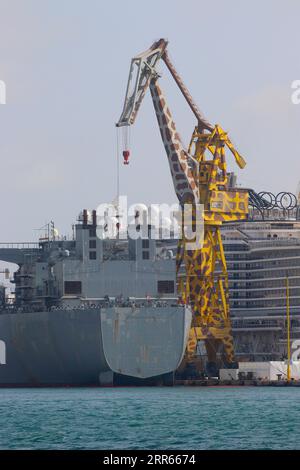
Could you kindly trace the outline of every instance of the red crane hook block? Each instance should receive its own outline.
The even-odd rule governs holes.
[[[123,153],[124,162],[122,162],[126,165],[130,164],[129,163],[129,161],[130,151],[128,150],[124,150]]]

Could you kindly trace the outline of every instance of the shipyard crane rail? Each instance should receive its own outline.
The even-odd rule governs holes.
[[[227,134],[218,124],[214,126],[210,124],[200,111],[170,60],[167,51],[168,42],[161,38],[146,51],[134,57],[131,62],[123,110],[116,127],[133,126],[147,89],[150,89],[159,128],[167,156],[175,191],[181,205],[187,203],[204,205],[204,240],[202,249],[189,250],[184,233],[178,243],[176,262],[178,292],[181,302],[191,305],[194,315],[187,348],[187,360],[192,360],[199,340],[204,340],[209,364],[214,367],[217,362],[217,353],[222,344],[224,361],[231,368],[235,363],[233,341],[230,322],[228,276],[220,229],[222,223],[246,219],[248,212],[248,191],[229,187],[225,150],[229,150],[233,155],[237,165],[243,169],[247,163],[234,147]],[[165,97],[158,83],[160,76],[156,69],[161,58],[163,60],[196,118],[197,124],[193,132],[188,151],[183,145]],[[128,164],[129,156],[129,148],[123,150],[124,163]],[[221,267],[221,274],[216,273],[216,266]],[[180,268],[182,264],[184,268],[184,276]]]

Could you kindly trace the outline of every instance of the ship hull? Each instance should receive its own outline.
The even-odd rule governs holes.
[[[180,364],[185,350],[188,331],[191,320],[190,310],[180,307],[165,307],[163,308],[119,308],[95,309],[91,308],[64,310],[57,310],[49,312],[14,313],[0,314],[0,386],[113,385],[113,373],[139,378],[146,378],[158,376],[174,371]]]

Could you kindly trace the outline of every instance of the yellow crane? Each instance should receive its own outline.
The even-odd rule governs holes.
[[[223,223],[246,219],[248,212],[248,191],[229,187],[228,175],[226,165],[226,150],[230,151],[239,167],[244,169],[245,161],[232,144],[226,132],[217,123],[214,127],[206,120],[198,108],[170,60],[167,51],[167,40],[159,39],[148,50],[132,58],[123,111],[116,126],[120,127],[134,124],[139,108],[148,88],[150,90],[161,135],[167,155],[175,191],[181,206],[189,202],[194,207],[198,204],[204,204],[204,237],[203,246],[198,249],[189,249],[188,241],[183,233],[178,243],[176,264],[178,293],[181,301],[191,306],[193,313],[193,319],[187,347],[187,360],[191,361],[195,354],[198,341],[204,340],[207,352],[208,362],[212,367],[217,361],[217,353],[223,345],[224,362],[230,367],[234,366],[234,351],[230,320],[229,303],[228,276],[220,228]],[[156,67],[161,58],[165,63],[196,118],[197,123],[193,132],[188,150],[184,148],[165,97],[159,85],[159,75]],[[124,163],[129,164],[129,149],[125,148],[123,153]]]

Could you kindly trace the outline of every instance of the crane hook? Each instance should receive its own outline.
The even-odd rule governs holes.
[[[124,165],[128,165],[129,164],[129,160],[130,152],[129,150],[125,150],[121,153],[123,153],[124,163],[123,161]]]

